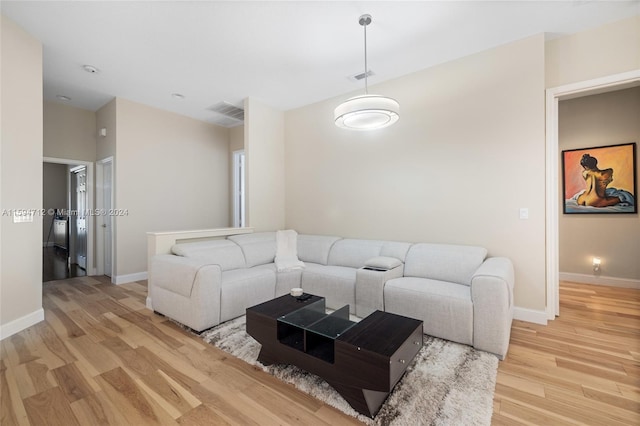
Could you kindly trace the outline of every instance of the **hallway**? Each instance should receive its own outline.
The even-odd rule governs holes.
[[[86,271],[81,268],[76,264],[68,265],[67,255],[67,251],[57,247],[53,246],[43,248],[43,274],[42,278],[43,282],[86,276]]]

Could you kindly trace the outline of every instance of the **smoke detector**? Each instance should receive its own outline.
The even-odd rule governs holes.
[[[95,74],[99,73],[99,69],[94,66],[90,65],[83,65],[82,69],[83,68],[86,72],[93,74]]]

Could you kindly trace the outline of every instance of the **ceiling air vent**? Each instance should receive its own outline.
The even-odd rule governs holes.
[[[364,79],[365,77],[365,72],[350,76],[347,78],[352,81],[359,81]],[[370,77],[376,74],[371,70],[368,70],[368,71],[366,74],[367,77]]]
[[[242,124],[244,121],[244,109],[238,107],[226,102],[221,102],[214,105],[208,109],[218,114],[217,116],[213,118],[214,123],[218,124],[225,127],[233,127]]]

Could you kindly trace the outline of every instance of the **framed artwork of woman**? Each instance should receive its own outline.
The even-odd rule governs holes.
[[[636,184],[637,180],[636,159],[636,142],[624,144],[567,150],[562,151],[563,181],[563,193],[564,199],[563,210],[564,214],[623,213],[637,213],[637,199]]]

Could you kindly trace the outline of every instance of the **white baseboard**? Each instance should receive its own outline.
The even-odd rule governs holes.
[[[153,311],[152,302],[151,298],[149,297],[147,297],[146,300],[146,305],[147,309],[148,309]]]
[[[513,318],[517,320],[534,323],[536,324],[547,325],[547,314],[545,311],[541,311],[518,307],[514,307],[514,314]]]
[[[33,312],[22,317],[0,326],[0,340],[4,340],[4,339],[13,335],[44,320],[44,310],[41,308]]]
[[[148,279],[148,275],[146,271],[142,272],[123,275],[119,275],[112,278],[112,282],[117,285]]]
[[[580,283],[627,288],[640,289],[640,280],[611,277],[572,273],[560,272],[559,275],[559,279],[563,281],[577,282]]]

